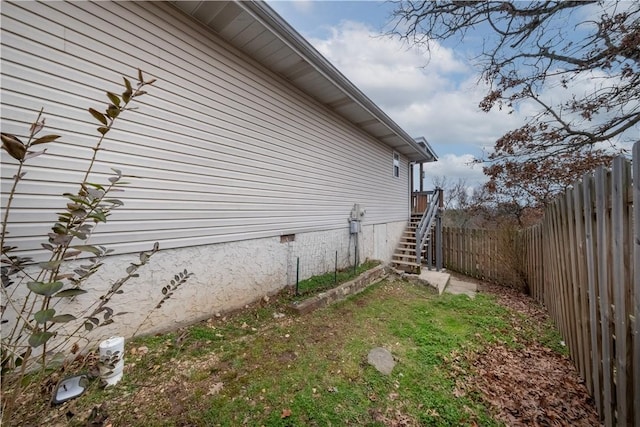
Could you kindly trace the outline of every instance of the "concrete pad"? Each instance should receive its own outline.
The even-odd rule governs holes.
[[[477,293],[477,285],[474,283],[462,281],[454,278],[451,278],[448,285],[445,290],[445,292],[453,294],[464,294],[468,296],[473,299]]]
[[[428,270],[423,267],[419,277],[420,280],[428,284],[438,290],[438,294],[442,294],[444,290],[449,282],[450,278],[450,274],[442,271]]]

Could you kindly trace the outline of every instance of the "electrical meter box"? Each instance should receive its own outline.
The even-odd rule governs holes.
[[[352,234],[356,234],[360,232],[360,221],[357,221],[354,220],[350,221],[350,233]]]

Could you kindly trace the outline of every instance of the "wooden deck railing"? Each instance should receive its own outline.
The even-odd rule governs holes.
[[[520,279],[534,298],[545,306],[563,336],[577,369],[595,400],[598,411],[606,426],[640,426],[640,184],[640,143],[635,143],[632,162],[622,157],[615,159],[612,169],[599,168],[594,174],[586,175],[546,210],[543,223],[512,235],[506,231],[466,230],[444,228],[444,249],[445,267],[474,276],[507,284]]]
[[[429,205],[429,202],[435,193],[435,189],[430,191],[414,191],[411,195],[411,213],[424,213]]]

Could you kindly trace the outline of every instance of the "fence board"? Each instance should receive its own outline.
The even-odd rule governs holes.
[[[585,247],[585,243],[584,233],[585,223],[583,193],[583,183],[579,181],[576,185],[572,193],[574,208],[575,236],[577,248],[576,259],[577,276],[574,281],[578,289],[580,310],[578,316],[581,331],[583,368],[582,373],[586,385],[591,394],[593,394],[592,368],[590,356],[590,328],[588,298],[588,287],[583,285],[586,281]]]
[[[579,283],[579,264],[578,259],[579,245],[576,237],[577,231],[576,212],[581,206],[576,207],[574,201],[574,194],[579,190],[575,187],[565,193],[564,201],[567,210],[566,227],[569,238],[569,244],[567,250],[569,254],[568,260],[570,261],[570,285],[572,297],[572,312],[568,314],[572,323],[571,327],[575,348],[576,362],[580,376],[586,379],[585,346],[582,333],[583,326],[582,322]]]
[[[563,278],[566,295],[566,310],[563,314],[567,327],[568,340],[570,343],[570,349],[580,373],[582,368],[582,362],[580,358],[580,344],[577,333],[578,329],[576,318],[576,311],[577,295],[573,278],[575,266],[573,260],[575,250],[575,243],[573,240],[573,229],[572,225],[573,215],[567,196],[570,192],[566,192],[565,197],[558,198],[562,213],[561,219],[562,235],[564,239],[564,243],[562,246],[562,257],[561,264],[566,267],[563,270]]]
[[[640,184],[640,143],[636,143],[633,148],[633,180],[634,184],[633,193],[633,216],[634,220],[632,244],[634,261],[631,265],[631,274],[634,279],[632,291],[633,297],[633,306],[631,312],[633,316],[633,351],[632,362],[634,391],[635,425],[640,427]]]
[[[583,178],[583,192],[585,211],[585,238],[587,277],[589,301],[589,314],[591,325],[591,330],[590,330],[592,378],[594,390],[594,397],[599,414],[602,414],[603,398],[601,387],[601,373],[600,364],[602,343],[601,345],[600,313],[598,309],[597,276],[597,260],[596,256],[597,252],[596,239],[594,229],[595,225],[594,216],[593,205],[595,186],[592,175],[586,174]]]
[[[615,337],[615,373],[617,423],[619,425],[627,425],[630,406],[627,405],[627,399],[630,395],[627,378],[629,367],[627,361],[629,344],[627,336],[627,298],[626,294],[630,287],[625,283],[627,278],[626,274],[624,251],[626,232],[628,228],[628,222],[626,204],[627,200],[625,184],[628,180],[628,165],[624,158],[619,157],[614,160],[612,174],[612,254],[613,296],[614,303]],[[626,395],[626,398],[621,398],[621,395]]]
[[[613,414],[612,399],[613,380],[611,372],[612,335],[610,329],[610,301],[609,282],[610,248],[607,242],[609,235],[610,216],[607,207],[606,190],[610,181],[608,171],[600,168],[595,172],[596,215],[599,225],[597,231],[598,269],[598,285],[601,319],[602,360],[603,396],[603,413],[606,427],[613,426]]]

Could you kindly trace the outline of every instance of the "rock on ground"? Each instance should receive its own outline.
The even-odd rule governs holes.
[[[380,372],[385,375],[390,375],[396,363],[393,358],[392,354],[386,349],[381,347],[376,347],[369,352],[368,357],[368,363],[372,365]]]

